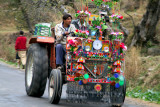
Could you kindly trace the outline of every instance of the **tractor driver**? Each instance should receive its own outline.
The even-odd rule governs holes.
[[[74,33],[76,29],[74,25],[72,23],[71,25],[72,17],[70,14],[65,14],[63,17],[63,22],[60,22],[62,23],[56,25],[55,28],[56,44],[56,64],[57,68],[61,69],[63,66],[65,62],[66,46],[66,37],[68,36],[72,36],[71,34],[73,31]]]

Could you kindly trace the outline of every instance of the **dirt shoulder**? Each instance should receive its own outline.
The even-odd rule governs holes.
[[[125,105],[131,104],[132,106],[132,104],[136,106],[145,107],[160,107],[160,104],[158,104],[152,103],[148,101],[144,101],[140,99],[136,98],[134,98],[126,97],[125,101]]]

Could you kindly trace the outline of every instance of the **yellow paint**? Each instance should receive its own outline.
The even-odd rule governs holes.
[[[92,15],[89,17],[89,21],[92,21],[94,17],[97,18],[100,16],[98,15]]]

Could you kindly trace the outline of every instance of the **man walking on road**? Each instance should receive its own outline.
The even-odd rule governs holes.
[[[15,49],[18,53],[18,57],[19,56],[22,63],[23,68],[22,69],[26,68],[25,67],[26,61],[26,45],[27,39],[23,34],[25,33],[22,31],[20,31],[20,35],[21,36],[17,37],[15,45]],[[19,66],[20,66],[20,65],[19,64]]]

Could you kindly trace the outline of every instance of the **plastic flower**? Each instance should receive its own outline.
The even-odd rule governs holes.
[[[80,13],[79,9],[77,12],[78,13]]]
[[[92,13],[86,10],[86,11],[81,10],[83,11],[78,10],[76,14],[74,15],[77,17],[81,15],[83,15],[90,16],[91,14]]]
[[[88,30],[84,31],[76,29],[78,30],[75,31],[75,35],[77,35],[79,37],[88,38],[89,32]]]
[[[79,32],[78,28],[76,31],[75,29],[75,32]]]
[[[96,28],[101,29],[102,27],[101,26],[97,26]]]
[[[123,42],[122,44],[121,42],[120,47],[121,48],[125,51],[127,51],[127,46],[125,46]]]
[[[92,13],[86,10],[85,13],[89,15],[90,17],[91,14]]]
[[[69,41],[68,39],[68,42],[71,46],[76,47],[77,45],[77,41],[75,40],[70,39]]]
[[[127,51],[127,46],[124,46],[124,51]]]
[[[118,34],[115,32],[111,32],[111,36],[112,35],[116,36]]]
[[[89,35],[89,31],[86,31],[86,34]]]
[[[110,17],[114,19],[123,19],[123,16],[116,14],[118,15],[112,14]]]

